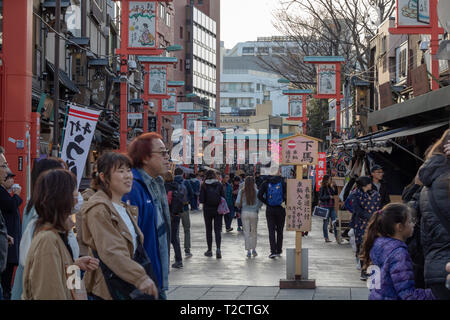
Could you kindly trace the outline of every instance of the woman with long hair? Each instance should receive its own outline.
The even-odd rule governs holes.
[[[101,268],[93,272],[86,272],[86,288],[91,297],[98,300],[125,299],[132,299],[131,292],[158,297],[158,288],[144,267],[135,259],[138,255],[147,257],[143,248],[143,235],[137,224],[138,213],[136,208],[122,202],[122,197],[131,190],[133,178],[131,170],[131,159],[125,155],[113,152],[106,152],[97,161],[97,173],[96,182],[99,190],[85,202],[82,209],[82,217],[83,241],[90,249],[94,256],[99,258]],[[113,283],[112,279],[120,279]]]
[[[215,170],[207,170],[205,177],[205,181],[202,185],[200,191],[200,203],[203,203],[203,209],[206,232],[207,246],[208,248],[204,255],[208,257],[212,257],[212,229],[214,223],[214,228],[216,247],[216,258],[218,259],[222,258],[221,249],[222,216],[218,214],[218,207],[221,201],[221,197],[225,196],[222,184],[218,181]]]
[[[352,206],[353,208],[353,215],[355,215],[355,222],[354,229],[356,246],[357,248],[356,253],[356,257],[359,258],[362,241],[368,222],[373,214],[381,208],[381,198],[379,192],[371,190],[371,180],[368,176],[363,176],[358,178],[356,182],[357,188],[353,196]],[[361,267],[361,280],[367,280],[367,276],[365,270]]]
[[[256,249],[257,239],[257,233],[258,213],[263,203],[257,198],[257,190],[254,178],[250,176],[246,177],[244,182],[244,186],[239,192],[237,198],[236,203],[241,209],[241,216],[243,227],[243,231],[245,239],[245,248],[247,251],[247,257],[250,258],[252,254],[255,258],[257,255]]]
[[[84,258],[78,262],[74,262],[72,250],[68,242],[68,232],[71,227],[71,214],[76,201],[76,179],[73,174],[66,170],[60,169],[52,169],[40,175],[36,183],[33,194],[33,205],[38,215],[34,231],[34,235],[26,260],[23,274],[23,292],[22,299],[27,300],[72,300],[79,296],[83,296],[83,292],[72,292],[68,286],[68,274],[74,273],[69,268],[74,264],[86,270],[95,270],[98,266],[98,261],[89,257]]]
[[[441,299],[450,300],[450,291],[445,287],[446,275],[445,267],[446,263],[450,261],[450,222],[450,158],[446,150],[450,142],[450,129],[447,129],[436,143],[434,143],[426,156],[426,160],[419,170],[419,178],[424,186],[420,195],[419,205],[421,216],[421,224],[420,229],[424,258],[424,278],[426,288],[431,288],[437,299]]]
[[[319,207],[325,208],[329,211],[327,219],[323,219],[323,232],[324,238],[326,243],[330,242],[328,235],[328,226],[330,219],[332,223],[335,237],[337,242],[338,241],[336,225],[336,216],[334,195],[337,195],[337,187],[336,185],[329,175],[324,175],[319,192]]]

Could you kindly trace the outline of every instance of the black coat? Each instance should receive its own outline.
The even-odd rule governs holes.
[[[19,264],[19,246],[21,238],[21,221],[19,208],[22,203],[22,199],[17,195],[11,196],[7,190],[2,186],[0,186],[0,211],[2,212],[5,222],[8,234],[10,236],[14,238],[14,244],[8,248],[8,255],[7,262],[13,264]]]
[[[422,216],[421,223],[421,240],[425,259],[424,270],[425,284],[428,286],[434,284],[439,284],[444,285],[447,274],[445,267],[450,260],[450,233],[445,229],[430,202],[430,192],[433,193],[437,205],[441,212],[448,221],[450,221],[450,192],[449,188],[450,174],[450,160],[443,155],[435,155],[424,163],[419,172],[419,178],[423,182],[424,187],[420,195],[420,211]]]
[[[216,206],[210,206],[206,203],[207,201],[206,200],[207,188],[211,188],[215,190],[217,190],[219,198],[221,197],[225,198],[225,193],[221,183],[218,181],[214,179],[215,180],[205,180],[200,189],[200,193],[199,198],[200,203],[203,203],[203,210],[205,215],[211,216],[218,215],[218,205]],[[220,203],[221,199],[216,199]]]
[[[384,181],[380,181],[380,188],[378,189],[376,185],[372,182],[372,190],[376,191],[380,194],[381,198],[381,207],[383,207],[387,204],[390,203],[390,199],[386,184]]]

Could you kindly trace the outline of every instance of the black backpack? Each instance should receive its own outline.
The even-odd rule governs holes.
[[[205,205],[209,207],[218,207],[221,201],[221,195],[220,190],[223,186],[219,184],[215,184],[209,185],[205,184]]]
[[[172,198],[171,203],[169,208],[171,213],[177,215],[183,212],[185,203],[184,201],[186,197],[187,192],[186,187],[179,183],[177,183],[177,189],[173,190],[172,193]]]

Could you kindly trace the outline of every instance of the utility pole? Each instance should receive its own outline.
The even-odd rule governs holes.
[[[59,138],[59,76],[60,52],[60,39],[59,35],[60,31],[61,2],[62,0],[56,0],[55,15],[55,56],[54,87],[54,97],[53,120],[53,135],[52,152],[52,156],[56,157],[58,156]]]

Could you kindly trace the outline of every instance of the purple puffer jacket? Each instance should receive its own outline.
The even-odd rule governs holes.
[[[402,241],[387,237],[380,237],[375,240],[373,248],[371,249],[370,256],[373,264],[379,267],[381,272],[380,277],[381,277],[380,288],[370,290],[369,300],[434,300],[435,298],[430,289],[416,289],[414,279],[413,264],[408,252],[408,246]],[[373,280],[377,277],[376,273],[367,280],[369,281]]]

